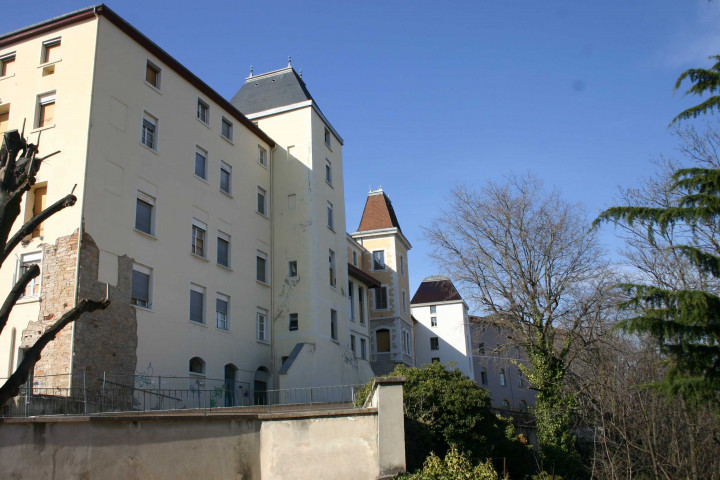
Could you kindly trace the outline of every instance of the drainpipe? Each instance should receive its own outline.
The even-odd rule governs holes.
[[[274,272],[275,254],[274,223],[276,212],[274,211],[275,203],[273,200],[275,193],[273,185],[273,168],[275,152],[278,148],[276,144],[270,151],[268,166],[270,179],[270,236],[270,267],[271,277],[270,281],[271,297],[270,302],[271,354],[271,364],[270,368],[272,379],[273,389],[277,390],[279,387],[278,374],[275,367],[276,361],[275,348],[275,328],[274,324],[276,319],[274,313],[275,295],[274,297],[275,287],[275,282],[272,276],[272,272]]]

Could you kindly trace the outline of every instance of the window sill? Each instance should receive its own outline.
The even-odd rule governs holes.
[[[197,322],[192,320],[188,320],[188,323],[199,327],[208,328],[208,325],[204,323]]]
[[[256,342],[262,345],[269,346],[270,346],[270,342],[267,340],[256,340]]]
[[[206,178],[201,177],[195,174],[193,174],[195,178],[203,182],[204,183],[209,185],[209,183]]]
[[[218,263],[216,263],[217,266],[221,268],[230,272],[234,271],[233,270],[230,266],[226,266]]]
[[[336,232],[334,228],[328,225],[328,229],[333,232],[334,235]]]
[[[153,153],[154,154],[159,156],[159,154],[156,148],[152,148],[145,144],[146,143],[139,142],[140,145],[147,150]]]
[[[136,228],[132,229],[137,233],[147,238],[152,240],[157,241],[157,237],[154,235],[140,230]]]
[[[333,150],[330,144],[329,144],[325,142],[324,143],[324,144],[331,153]]]
[[[146,81],[144,83],[154,91],[159,94],[162,95],[162,91],[156,86]]]
[[[131,305],[131,306],[138,310],[149,312],[153,312],[153,311],[152,307],[143,307],[138,305],[132,304]]]
[[[195,258],[196,258],[205,262],[208,262],[208,260],[206,257],[190,252],[190,255]]]
[[[37,127],[32,130],[31,129],[31,133],[35,133],[47,130],[52,129],[56,127],[56,124],[51,125],[42,127]]]
[[[325,178],[325,182],[329,187],[330,185],[330,188],[334,189],[334,187],[332,183],[333,182],[331,182],[326,179]]]
[[[15,303],[18,305],[22,304],[39,303],[41,299],[39,295],[34,295],[32,296],[22,297]]]
[[[270,287],[270,284],[259,280],[256,280],[256,283],[265,287]]]
[[[222,138],[231,145],[235,145],[232,139],[225,136],[222,133],[220,134],[221,138]]]
[[[231,331],[228,329],[224,329],[216,326],[215,329],[215,330],[223,333],[224,334],[231,334]]]
[[[259,161],[256,163],[263,168],[267,170],[268,170],[268,166],[266,161],[266,163],[262,163]]]
[[[60,63],[62,60],[63,59],[59,59],[54,61],[42,63],[36,68],[42,68]]]
[[[196,120],[201,124],[207,128],[209,129],[211,128],[208,122],[206,122],[196,116]]]
[[[268,220],[269,220],[269,216],[258,211],[256,211],[257,214],[262,217]]]
[[[0,77],[0,81],[8,79],[15,77],[15,73],[12,74]]]
[[[219,192],[222,194],[231,199],[233,199],[234,198],[232,194],[223,190],[220,187]]]

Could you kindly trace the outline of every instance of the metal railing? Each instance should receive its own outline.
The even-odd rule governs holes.
[[[131,412],[206,412],[213,411],[228,413],[284,411],[354,407],[355,396],[362,385],[327,386],[276,390],[251,389],[248,383],[197,376],[185,377],[161,376],[121,376],[104,374],[102,378],[78,378],[69,375],[37,376],[30,379],[21,389],[21,393],[0,410],[0,415],[6,417],[21,417],[51,415],[78,415]]]

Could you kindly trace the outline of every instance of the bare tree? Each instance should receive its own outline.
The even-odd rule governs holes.
[[[588,335],[608,307],[603,294],[611,284],[609,271],[582,209],[561,199],[557,192],[547,193],[538,179],[527,176],[510,178],[505,184],[489,183],[477,191],[461,185],[452,191],[450,205],[426,232],[435,247],[434,255],[464,290],[468,296],[487,312],[496,314],[512,332],[512,341],[524,349],[530,361],[530,369],[520,366],[538,393],[534,410],[537,421],[540,449],[545,468],[569,474],[578,464],[571,427],[571,417],[575,403],[575,393],[566,390],[566,374],[580,347],[588,347],[594,335]]]
[[[72,192],[31,218],[16,232],[10,237],[11,229],[20,212],[23,197],[36,182],[36,176],[43,161],[60,152],[55,152],[44,157],[38,157],[38,146],[30,143],[16,130],[5,132],[0,153],[0,267],[16,246],[35,229],[51,216],[67,207],[73,206],[77,200]],[[59,331],[84,313],[106,308],[110,304],[109,300],[98,300],[80,299],[73,308],[68,311],[43,333],[33,346],[26,353],[18,368],[0,388],[0,407],[19,393],[20,387],[27,381],[45,346],[56,337]],[[40,271],[37,265],[33,265],[19,277],[0,309],[0,334],[6,325],[13,308],[30,281],[39,275]]]

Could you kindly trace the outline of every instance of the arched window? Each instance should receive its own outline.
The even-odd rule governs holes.
[[[526,413],[528,412],[528,405],[526,401],[525,400],[521,400],[519,404],[519,409],[521,412]]]
[[[376,331],[377,348],[377,352],[390,352],[390,333],[388,329],[380,329]]]
[[[199,357],[192,357],[189,362],[189,373],[197,375],[205,375],[205,363],[203,359]]]
[[[504,410],[509,410],[509,401],[505,399],[503,399],[501,403],[501,408]]]

